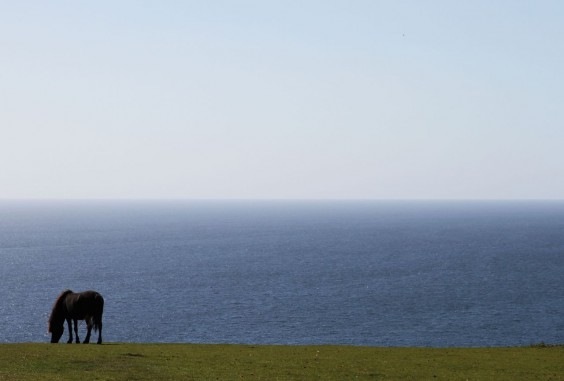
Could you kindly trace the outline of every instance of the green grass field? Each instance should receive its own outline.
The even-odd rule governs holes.
[[[564,346],[546,347],[491,348],[465,349],[403,348],[385,348],[338,346],[266,346],[167,344],[125,344],[109,343],[104,345],[50,344],[0,344],[0,380],[197,380],[447,380],[564,380]]]

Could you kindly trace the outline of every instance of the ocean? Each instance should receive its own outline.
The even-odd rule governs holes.
[[[336,344],[343,345],[460,347],[529,345],[535,343],[564,343],[564,201],[163,201],[0,201],[0,342],[48,342],[47,322],[54,300],[63,289],[99,291],[105,298],[104,341],[117,342],[292,344]],[[85,323],[79,331],[84,338]]]

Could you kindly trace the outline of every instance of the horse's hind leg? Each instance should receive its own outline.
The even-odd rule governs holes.
[[[98,323],[98,328],[99,332],[98,333],[98,337],[97,344],[102,344],[102,323],[101,318]]]
[[[71,320],[70,318],[66,318],[69,332],[69,338],[67,342],[68,343],[72,343],[73,339],[72,330],[72,325]]]
[[[78,334],[78,323],[77,319],[74,319],[74,328],[76,343],[80,343],[80,340]]]
[[[91,319],[87,317],[86,319],[87,327],[87,334],[83,342],[83,344],[88,344],[90,340],[92,328],[92,324]]]

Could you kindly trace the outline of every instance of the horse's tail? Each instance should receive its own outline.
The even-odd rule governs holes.
[[[62,304],[68,294],[72,293],[73,291],[67,289],[60,294],[54,303],[53,306],[51,314],[49,318],[48,332],[52,332],[52,325],[59,322],[63,313],[62,309],[63,305]],[[62,320],[64,320],[63,316]]]
[[[102,325],[102,319],[104,304],[104,300],[102,296],[98,293],[96,293],[94,297],[95,308],[95,312],[92,318],[92,324],[95,332],[99,331],[101,329]]]

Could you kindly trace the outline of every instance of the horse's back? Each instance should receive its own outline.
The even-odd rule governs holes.
[[[101,294],[96,291],[90,290],[86,291],[85,291],[78,293],[77,294],[79,298],[84,298],[88,299],[97,300],[98,302],[103,304],[104,300]]]
[[[103,314],[104,300],[101,294],[93,290],[85,291],[84,292],[74,293],[67,296],[67,309],[72,317],[82,320],[85,315],[100,314]]]
[[[104,301],[104,300],[101,294],[95,291],[91,290],[87,291],[85,291],[81,293],[80,292],[80,297],[91,301],[92,305],[94,306],[101,311],[103,311]]]

